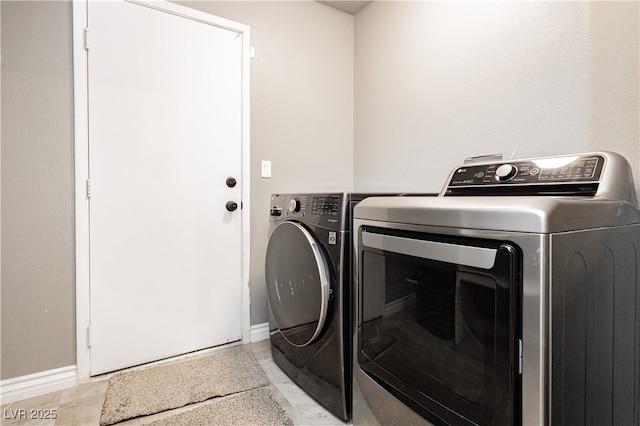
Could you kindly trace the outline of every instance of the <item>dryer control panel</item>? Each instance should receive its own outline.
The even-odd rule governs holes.
[[[521,160],[505,161],[477,164],[470,164],[459,167],[452,172],[444,195],[595,195],[600,182],[606,160],[603,155],[595,154],[563,156]]]

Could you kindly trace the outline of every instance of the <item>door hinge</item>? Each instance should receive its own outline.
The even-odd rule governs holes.
[[[91,34],[89,28],[85,28],[84,31],[84,46],[85,50],[89,50],[91,45]]]
[[[87,179],[86,184],[86,194],[88,199],[92,198],[91,197],[91,183],[90,179]]]
[[[92,347],[92,327],[90,324],[87,328],[87,347]]]

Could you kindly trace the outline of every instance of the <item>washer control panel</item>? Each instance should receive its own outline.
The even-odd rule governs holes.
[[[327,193],[295,194],[290,193],[286,194],[272,194],[269,212],[270,218],[270,222],[279,222],[285,220],[293,220],[302,222],[306,224],[312,224],[334,229],[341,229],[347,223],[345,217],[346,213],[344,209],[346,193]]]
[[[540,192],[552,192],[556,195],[563,192],[563,187],[570,188],[570,193],[575,193],[576,189],[583,188],[592,188],[599,183],[603,171],[605,160],[604,156],[595,154],[579,155],[565,156],[475,164],[470,164],[459,167],[452,172],[447,187],[447,195],[455,195],[459,192],[461,196],[464,188],[470,188],[479,195],[493,195],[490,188],[509,187],[533,187],[542,189],[541,185],[546,188]],[[481,194],[482,188],[486,188],[487,194]],[[554,186],[554,189],[550,191],[549,186]]]
[[[312,214],[323,216],[338,216],[340,211],[341,197],[337,195],[332,195],[328,196],[315,196],[312,198],[311,211]]]

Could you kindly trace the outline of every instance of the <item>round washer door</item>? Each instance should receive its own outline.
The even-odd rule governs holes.
[[[314,341],[322,331],[327,315],[330,292],[330,273],[324,254],[315,239],[305,227],[295,222],[287,221],[278,225],[273,231],[269,240],[266,255],[266,287],[269,304],[273,317],[281,333],[292,345],[300,347],[308,345]]]

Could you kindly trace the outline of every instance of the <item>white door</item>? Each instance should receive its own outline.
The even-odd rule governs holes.
[[[241,220],[240,207],[242,162],[242,34],[165,10],[162,3],[142,5],[121,1],[101,1],[88,4],[88,56],[90,219],[90,374],[95,375],[241,339]],[[239,183],[231,188],[226,182],[228,177],[235,177]],[[235,211],[227,211],[226,201],[238,203]]]

